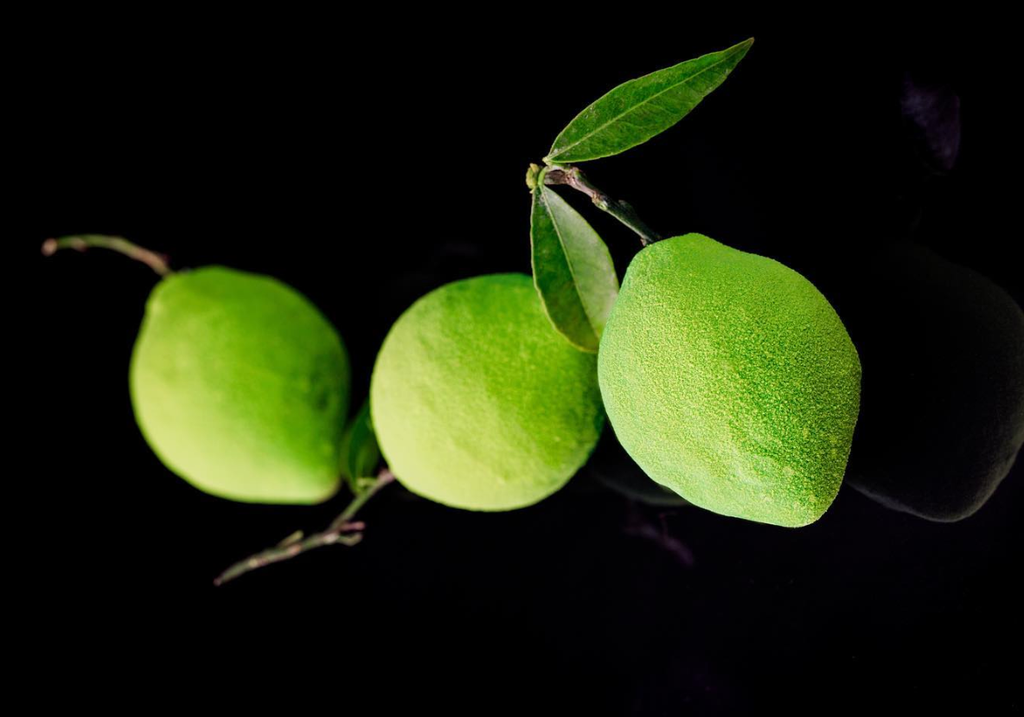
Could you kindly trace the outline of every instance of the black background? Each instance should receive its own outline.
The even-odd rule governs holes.
[[[72,19],[46,31],[8,65],[17,131],[8,136],[14,190],[6,198],[29,307],[30,366],[15,388],[31,394],[29,435],[41,444],[20,483],[31,486],[26,500],[7,507],[23,522],[12,549],[27,572],[16,584],[27,605],[25,662],[36,677],[75,677],[78,694],[120,694],[114,685],[161,684],[148,695],[171,698],[200,682],[228,700],[282,689],[298,702],[323,692],[343,711],[364,700],[383,710],[410,699],[422,709],[467,704],[479,712],[663,715],[727,712],[771,704],[797,710],[860,703],[1015,705],[1020,628],[1016,510],[1022,504],[1019,464],[980,513],[958,524],[936,524],[885,509],[846,487],[821,522],[793,532],[693,510],[635,506],[582,473],[564,491],[530,509],[494,516],[449,510],[391,488],[365,509],[369,530],[362,546],[318,551],[215,590],[210,581],[224,566],[293,532],[327,525],[342,502],[307,508],[241,505],[204,495],[164,469],[144,444],[131,416],[126,377],[130,352],[154,276],[142,266],[102,252],[37,256],[43,238],[81,232],[115,233],[169,254],[180,267],[218,263],[277,276],[307,294],[338,326],[353,358],[356,396],[365,396],[374,355],[391,322],[420,294],[453,279],[497,271],[529,271],[527,167],[581,108],[622,81],[755,35],[757,43],[729,80],[676,128],[624,156],[596,162],[588,173],[609,195],[629,199],[649,224],[668,236],[695,230],[794,266],[824,290],[850,279],[846,267],[907,233],[915,207],[923,207],[917,239],[992,278],[1021,302],[1017,186],[1006,180],[1007,149],[1019,135],[1007,111],[1012,77],[995,40],[979,52],[968,30],[952,20],[942,33],[928,29],[784,31],[743,22],[665,28],[657,18],[570,41],[542,28],[515,33],[495,18],[476,29],[402,12],[399,25],[353,21],[336,27],[313,18],[116,18],[87,32]],[[964,133],[960,163],[951,175],[923,186],[900,119],[899,85],[908,69],[948,83],[962,98]],[[621,273],[638,246],[632,234],[573,199],[611,246]],[[642,524],[683,543],[693,560],[682,561],[655,539],[636,536]]]

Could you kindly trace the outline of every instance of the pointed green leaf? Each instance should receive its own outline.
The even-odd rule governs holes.
[[[534,189],[531,228],[532,262],[535,284],[545,311],[555,329],[580,350],[596,353],[600,336],[618,292],[618,278],[607,246],[586,220],[552,190],[541,184]]]
[[[674,125],[693,109],[701,100],[720,85],[748,51],[753,42],[751,38],[725,50],[705,55],[627,82],[613,89],[581,112],[557,137],[545,161],[552,165],[579,162],[615,155],[645,142]]]
[[[355,486],[358,479],[374,475],[380,460],[379,449],[371,421],[368,402],[366,402],[351,422],[345,432],[342,442],[342,476],[347,479]]]

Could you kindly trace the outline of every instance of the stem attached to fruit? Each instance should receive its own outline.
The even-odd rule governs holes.
[[[304,537],[301,531],[292,534],[275,546],[253,555],[232,565],[214,580],[214,585],[219,586],[255,569],[286,560],[312,549],[334,544],[353,546],[361,541],[365,523],[352,521],[356,514],[364,504],[386,485],[394,481],[394,475],[385,467],[379,473],[376,480],[356,496],[341,514],[324,531]]]
[[[82,252],[90,248],[103,248],[115,251],[147,265],[156,273],[162,277],[172,274],[167,257],[139,246],[121,237],[101,235],[80,235],[46,240],[42,247],[43,254],[49,256],[62,249],[74,249]]]
[[[647,246],[662,239],[660,235],[653,231],[637,214],[633,207],[625,201],[613,199],[592,184],[577,167],[551,166],[543,175],[543,183],[550,186],[564,185],[586,194],[598,208],[610,214],[640,236],[642,245]]]

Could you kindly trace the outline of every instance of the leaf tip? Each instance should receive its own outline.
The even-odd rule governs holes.
[[[734,45],[730,50],[740,54],[741,59],[746,54],[754,43],[755,38],[752,36],[745,40]]]

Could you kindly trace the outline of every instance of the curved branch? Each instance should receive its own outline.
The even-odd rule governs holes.
[[[588,196],[595,206],[611,215],[638,235],[643,246],[647,246],[663,238],[641,220],[632,206],[625,201],[613,199],[589,182],[580,169],[573,166],[552,166],[543,175],[543,183],[549,186],[568,186]],[[531,178],[528,174],[528,185]]]
[[[379,473],[375,481],[357,494],[349,505],[324,531],[306,536],[300,530],[292,534],[276,545],[253,555],[230,566],[214,580],[214,585],[219,586],[252,571],[274,563],[285,561],[310,550],[329,545],[340,544],[352,547],[361,541],[365,523],[352,521],[356,514],[364,504],[385,486],[394,481],[394,475],[385,467]]]
[[[168,257],[137,245],[121,237],[102,235],[82,235],[78,236],[70,236],[57,239],[53,238],[46,240],[42,246],[42,253],[46,256],[50,256],[62,249],[73,249],[83,252],[90,248],[102,248],[114,251],[145,264],[161,277],[167,276],[173,273],[169,265]]]

